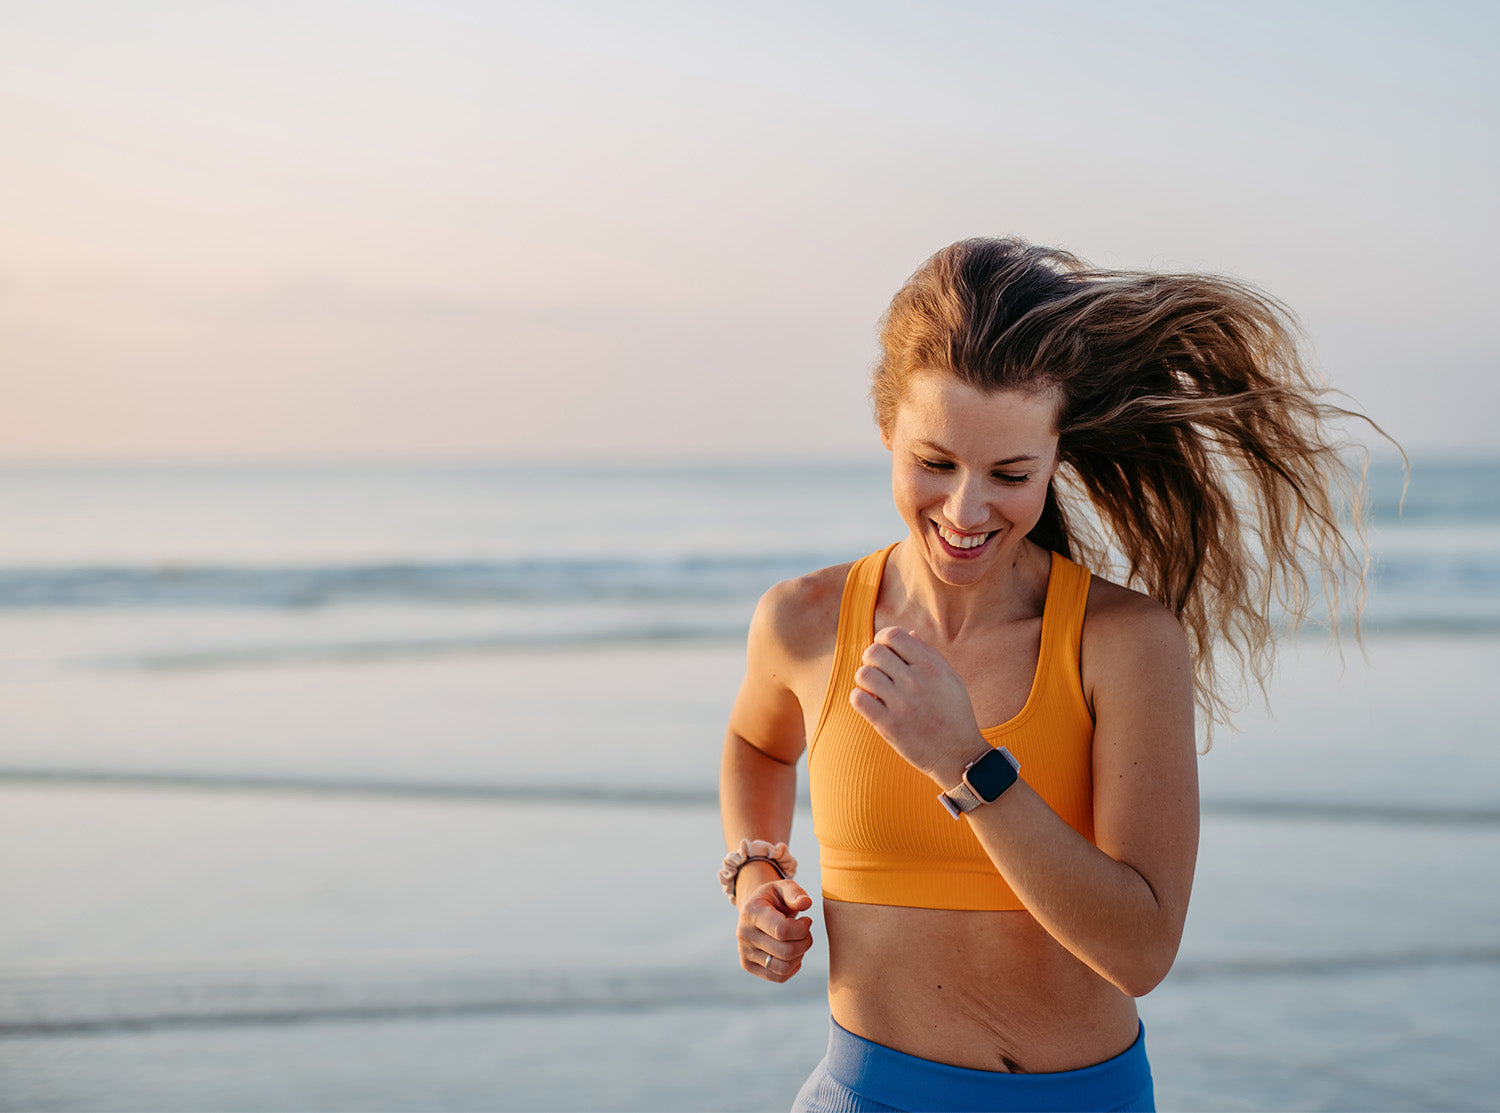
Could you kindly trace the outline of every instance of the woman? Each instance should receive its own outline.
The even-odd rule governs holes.
[[[728,855],[720,880],[738,908],[738,945],[743,968],[772,983],[795,977],[813,940],[810,900],[785,849],[794,810],[795,764],[806,748],[822,871],[832,1030],[828,1055],[799,1093],[796,1109],[1153,1109],[1151,1080],[1135,1003],[1169,972],[1183,931],[1199,835],[1193,705],[1220,719],[1228,697],[1213,654],[1263,685],[1269,666],[1272,602],[1298,620],[1309,607],[1308,564],[1320,569],[1336,617],[1340,579],[1361,574],[1338,524],[1343,500],[1359,496],[1325,427],[1346,411],[1327,405],[1300,363],[1285,311],[1257,291],[1221,278],[1088,270],[1073,256],[1011,240],[966,240],[937,253],[899,292],[886,315],[872,393],[882,440],[893,456],[893,497],[910,533],[885,551],[774,586],[759,603],[750,631],[746,676],[731,714],[720,785]],[[1129,588],[1092,575],[1109,546],[1123,556]]]

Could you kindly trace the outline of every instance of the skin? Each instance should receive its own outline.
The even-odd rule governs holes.
[[[835,1020],[858,1035],[911,1054],[972,1069],[1038,1072],[1073,1070],[1125,1051],[1138,1032],[1134,998],[1150,991],[1170,969],[1180,941],[1197,853],[1198,805],[1190,662],[1184,633],[1170,614],[1150,598],[1095,577],[1090,588],[1081,645],[1081,681],[1095,719],[1093,766],[1095,844],[1071,829],[1022,779],[996,801],[963,816],[1026,911],[951,911],[822,901],[830,958],[830,1004]],[[940,372],[917,375],[881,432],[893,461],[893,497],[910,533],[890,556],[876,603],[876,638],[865,652],[850,703],[900,755],[943,791],[987,748],[978,724],[1003,724],[1023,707],[1036,669],[1050,557],[1025,537],[1040,515],[1057,458],[1057,395],[1008,391],[982,392]],[[784,841],[790,836],[797,761],[817,720],[830,676],[845,564],[777,585],[763,597],[752,622],[744,681],[730,716],[721,777],[724,829],[730,847],[746,836]],[[738,944],[742,967],[767,981],[784,982],[797,974],[814,939],[810,895],[763,864],[751,863],[737,880]],[[947,545],[938,527],[985,541],[970,550]]]

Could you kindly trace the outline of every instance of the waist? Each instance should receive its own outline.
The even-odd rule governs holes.
[[[1085,1109],[1154,1110],[1153,1085],[1145,1049],[1143,1028],[1138,1022],[1134,1040],[1124,1051],[1106,1060],[1076,1070],[1044,1074],[1013,1074],[965,1069],[909,1055],[851,1033],[834,1020],[824,1067],[838,1083],[869,1101],[899,1109],[996,1110],[1060,1111]]]
[[[829,1001],[834,1018],[854,1033],[906,1054],[979,1071],[1045,1073],[1082,1068],[1118,1054],[1134,1039],[1138,1023],[1135,1002],[1068,952],[1025,911],[963,911],[856,904],[824,899],[824,918],[830,958]]]

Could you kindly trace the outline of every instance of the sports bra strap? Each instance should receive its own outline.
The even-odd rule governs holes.
[[[874,614],[886,559],[895,546],[895,542],[885,548],[862,558],[852,566],[846,579],[842,595],[836,637],[835,656],[818,723],[810,739],[815,743],[830,713],[830,709],[839,692],[848,692],[853,686],[853,676],[860,666],[863,653],[873,635]]]

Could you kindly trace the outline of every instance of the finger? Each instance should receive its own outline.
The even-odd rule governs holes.
[[[935,652],[930,645],[913,630],[892,626],[880,629],[875,636],[875,642],[886,647],[908,665],[914,665]]]
[[[864,689],[857,686],[851,689],[849,696],[849,703],[855,711],[880,732],[889,718],[887,705]]]
[[[809,917],[796,917],[790,913],[783,913],[765,907],[753,913],[743,922],[747,932],[757,932],[763,937],[780,941],[796,940],[809,936],[812,922]]]
[[[782,942],[769,936],[751,932],[741,938],[739,942],[739,952],[751,962],[765,963],[765,957],[770,956],[785,963],[801,962],[802,957],[814,943],[809,939],[800,939],[790,942]]]
[[[911,664],[918,647],[913,644],[908,632],[896,627],[886,627],[877,632],[871,644],[867,646],[862,656],[864,663],[888,669]]]
[[[806,911],[812,906],[812,899],[803,888],[790,879],[782,879],[767,884],[757,891],[743,906],[742,913],[749,921],[764,925],[782,922],[796,922],[797,913]]]
[[[801,969],[801,961],[788,963],[771,956],[763,956],[760,960],[753,958],[747,958],[742,961],[744,968],[762,979],[775,983],[782,983],[788,980]]]
[[[795,974],[801,967],[801,961],[793,961],[789,962],[778,959],[773,956],[767,956],[767,960],[764,964],[765,972],[769,980],[783,982]]]
[[[763,961],[766,954],[787,962],[799,961],[811,947],[813,941],[810,933],[802,938],[782,940],[769,936],[764,933],[752,930],[743,934],[740,940],[742,953],[751,956],[757,961]]]
[[[768,956],[783,965],[779,969],[800,965],[813,943],[811,936],[801,939],[789,941],[780,941],[751,929],[740,931],[738,941],[738,950],[742,966],[749,970],[758,965],[764,970]]]
[[[893,678],[885,671],[877,667],[866,664],[857,669],[853,678],[856,685],[884,703],[888,703],[897,693],[897,687]]]

